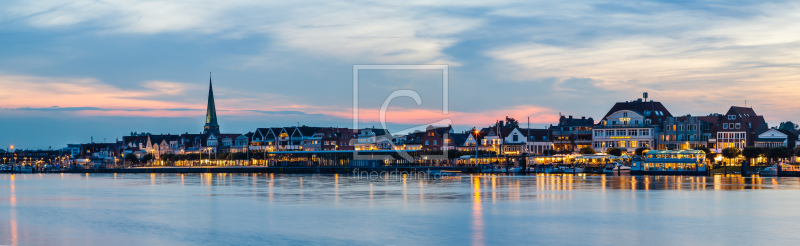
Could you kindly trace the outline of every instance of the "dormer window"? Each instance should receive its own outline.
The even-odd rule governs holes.
[[[735,120],[736,119],[736,115],[728,115],[728,120]]]

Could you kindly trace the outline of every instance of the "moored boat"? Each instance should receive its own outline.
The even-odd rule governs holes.
[[[758,174],[761,176],[771,177],[778,176],[778,164],[775,164],[775,165],[768,167],[758,171]]]

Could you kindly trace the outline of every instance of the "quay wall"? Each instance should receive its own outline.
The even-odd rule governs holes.
[[[157,167],[143,167],[141,168],[112,168],[90,169],[67,170],[61,172],[68,173],[344,173],[365,172],[415,172],[442,171],[466,173],[479,172],[476,168],[460,167],[165,167],[161,168]]]

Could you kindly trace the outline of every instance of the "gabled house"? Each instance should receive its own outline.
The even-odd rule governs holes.
[[[152,154],[155,159],[160,159],[161,154],[173,153],[173,150],[170,145],[171,142],[176,142],[172,144],[176,144],[179,137],[178,135],[172,135],[168,134],[166,135],[162,134],[156,135],[151,134],[147,136],[147,142],[144,149],[145,152]]]
[[[791,149],[795,148],[797,141],[797,134],[790,131],[784,129],[780,129],[772,128],[758,135],[755,141],[755,146],[758,147],[772,148],[777,147],[786,147]]]
[[[369,150],[390,149],[391,145],[392,137],[386,129],[374,128],[367,128],[363,129],[360,129],[355,141],[351,140],[351,142],[355,142],[354,144],[355,150]]]
[[[555,149],[553,139],[554,138],[553,133],[554,131],[550,129],[526,129],[522,128],[524,129],[519,129],[521,133],[525,135],[526,141],[526,150],[529,155],[543,155],[547,152]]]
[[[179,136],[178,145],[178,149],[180,149],[180,153],[175,154],[200,153],[210,153],[212,149],[207,146],[207,140],[211,134],[194,134],[184,133]]]
[[[559,124],[555,126],[550,125],[550,129],[553,131],[552,142],[553,140],[555,150],[565,150],[573,152],[576,152],[582,148],[592,146],[592,131],[595,123],[592,117],[586,118],[587,117],[575,118],[571,115],[567,117],[562,115],[559,119]]]
[[[722,149],[729,147],[739,148],[740,150],[747,146],[754,146],[756,138],[761,134],[769,130],[763,116],[757,115],[755,111],[751,108],[732,106],[726,114],[722,115],[722,119],[718,122],[716,141],[717,143],[715,152],[720,153]]]
[[[623,150],[623,152],[634,152],[636,148],[645,147],[653,149],[655,145],[662,149],[665,147],[657,145],[658,137],[661,134],[664,123],[668,117],[672,117],[672,115],[662,103],[648,100],[646,92],[643,99],[638,99],[633,101],[619,102],[613,106],[593,129],[593,148],[598,152],[604,152],[610,148],[618,148]]]

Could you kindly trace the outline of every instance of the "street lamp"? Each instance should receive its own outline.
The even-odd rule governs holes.
[[[474,134],[475,150],[476,155],[475,158],[475,165],[477,165],[478,157],[478,136],[479,132],[476,128],[474,131],[475,135]]]

